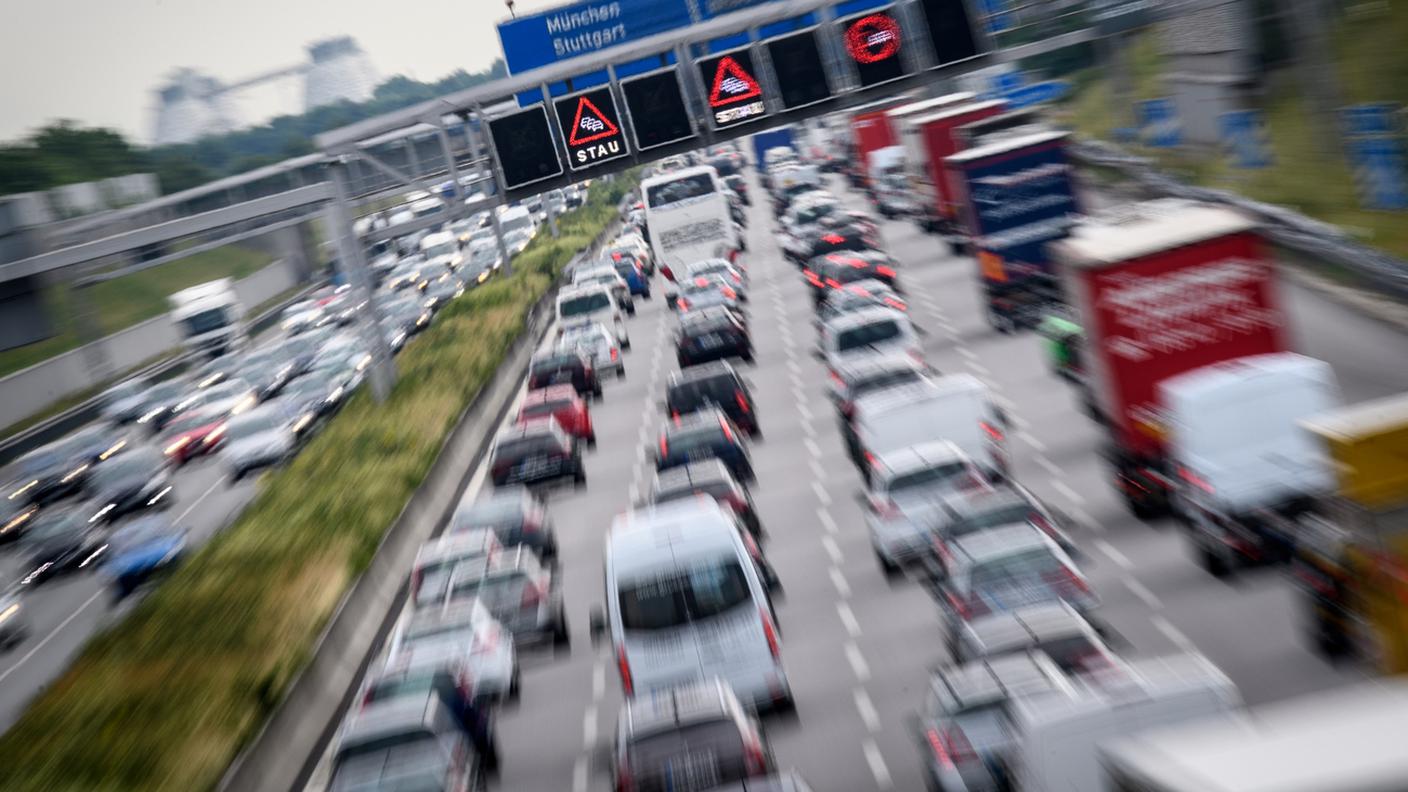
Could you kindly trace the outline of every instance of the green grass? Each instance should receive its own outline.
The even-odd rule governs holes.
[[[222,277],[243,278],[268,265],[273,259],[266,254],[244,247],[231,245],[195,254],[182,259],[87,287],[86,294],[90,307],[96,314],[96,324],[99,335],[107,335],[168,312],[167,296],[183,288]],[[39,342],[0,352],[0,377],[78,347],[80,343],[72,297],[66,285],[55,285],[46,289],[43,296],[49,314],[56,322],[56,334]]]
[[[239,519],[179,569],[120,624],[92,640],[73,664],[0,740],[0,788],[12,792],[206,790],[212,787],[278,704],[346,590],[370,562],[387,529],[422,482],[449,431],[522,330],[527,312],[575,250],[564,246],[565,239],[588,240],[615,217],[615,204],[628,181],[618,179],[613,190],[599,183],[587,205],[563,219],[563,239],[533,243],[513,275],[475,289],[437,316],[433,325],[398,358],[399,379],[387,403],[376,405],[363,390],[290,465],[263,478],[258,495]]]
[[[1138,153],[1157,159],[1163,168],[1195,183],[1234,191],[1252,198],[1293,208],[1311,217],[1341,227],[1366,243],[1408,259],[1408,226],[1403,213],[1373,211],[1360,208],[1353,172],[1340,149],[1325,151],[1313,136],[1308,105],[1296,70],[1271,75],[1263,110],[1275,160],[1273,167],[1257,170],[1236,169],[1217,150],[1174,152],[1134,148]],[[1362,6],[1360,11],[1346,17],[1335,31],[1337,64],[1347,103],[1384,102],[1408,103],[1408,3],[1386,3]],[[1067,121],[1081,135],[1108,139],[1115,124],[1109,111],[1110,82],[1103,75],[1082,81],[1085,86],[1063,110]],[[1136,101],[1166,95],[1158,80],[1163,63],[1152,34],[1137,41],[1132,59]]]

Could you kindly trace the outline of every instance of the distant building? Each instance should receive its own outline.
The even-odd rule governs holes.
[[[362,102],[371,99],[377,84],[377,76],[368,57],[351,37],[341,37],[311,44],[308,49],[312,64],[305,77],[305,110],[343,101]]]

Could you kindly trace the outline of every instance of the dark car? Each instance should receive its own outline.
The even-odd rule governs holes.
[[[555,533],[543,501],[528,488],[521,486],[504,486],[470,503],[462,503],[451,517],[448,533],[455,534],[484,529],[492,529],[499,541],[505,548],[521,545],[530,547],[545,561],[555,559],[557,552]]]
[[[171,415],[171,410],[190,390],[191,384],[184,380],[167,380],[150,386],[141,396],[141,404],[136,423],[154,433],[164,428]]]
[[[835,228],[819,226],[811,240],[805,240],[811,245],[806,255],[802,256],[802,261],[808,261],[837,252],[857,252],[876,249],[879,243],[873,235],[866,233],[863,229],[846,226]]]
[[[532,391],[558,384],[571,384],[580,396],[590,395],[600,398],[602,394],[601,383],[586,351],[575,348],[560,348],[536,354],[530,362],[527,387]]]
[[[673,792],[677,790],[706,790],[719,785],[771,773],[775,770],[772,752],[753,716],[742,707],[733,691],[720,680],[708,680],[652,692],[626,702],[618,724],[613,771],[617,792]]]
[[[115,597],[121,599],[152,578],[172,568],[182,560],[187,548],[187,530],[174,525],[165,515],[144,515],[118,528],[110,537],[105,555],[104,569],[113,579]]]
[[[803,273],[811,289],[814,303],[818,307],[827,300],[831,292],[843,289],[847,284],[870,279],[879,280],[898,292],[896,263],[885,253],[875,250],[864,250],[844,253],[836,253],[814,258],[809,262]]]
[[[34,517],[38,512],[38,506],[23,498],[16,498],[0,497],[0,542],[8,542],[17,540],[21,537]],[[7,492],[16,488],[12,486],[3,491]]]
[[[749,362],[753,361],[753,351],[749,329],[728,312],[698,320],[683,322],[677,331],[676,343],[678,364],[682,369],[701,363],[737,357]]]
[[[62,573],[90,567],[96,562],[106,549],[106,529],[97,526],[89,519],[93,513],[91,509],[79,505],[75,506],[45,510],[34,518],[21,543],[23,551],[29,561],[30,571],[24,579],[25,583],[36,585]]]
[[[9,499],[43,506],[77,494],[83,489],[93,468],[124,449],[128,443],[121,430],[102,424],[95,424],[22,456],[2,478],[13,481],[11,490],[2,494]]]
[[[749,483],[755,480],[750,454],[739,431],[726,414],[714,408],[674,418],[662,432],[659,439],[656,460],[657,472],[695,462],[713,458],[724,462],[738,480]]]
[[[168,459],[155,448],[140,447],[118,455],[92,470],[86,486],[87,493],[96,510],[90,520],[112,522],[126,515],[148,509],[169,507],[173,499]]]
[[[737,194],[742,202],[746,206],[751,206],[751,201],[748,188],[748,183],[745,177],[740,174],[732,174],[724,177],[725,184]]]
[[[665,407],[673,420],[695,411],[714,409],[722,410],[737,426],[754,438],[761,437],[756,405],[748,385],[732,366],[724,362],[695,366],[671,376],[666,388]]]
[[[699,495],[707,496],[733,511],[750,533],[757,539],[763,533],[759,515],[748,490],[736,480],[728,467],[720,460],[710,459],[660,471],[657,475],[650,497],[650,503],[658,504]]]
[[[908,305],[899,294],[885,282],[875,279],[861,279],[842,284],[840,288],[828,291],[826,300],[819,305],[815,322],[818,329],[834,318],[850,313],[874,307],[885,307],[902,312],[908,313]]]
[[[571,477],[575,486],[580,487],[586,484],[586,474],[577,442],[552,421],[541,421],[504,430],[496,439],[491,464],[492,477],[496,486],[517,483],[530,484]]]
[[[795,770],[779,775],[773,775],[754,777],[734,783],[712,788],[705,792],[813,792],[811,788]]]

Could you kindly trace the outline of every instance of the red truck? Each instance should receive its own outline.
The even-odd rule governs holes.
[[[1109,432],[1105,455],[1113,468],[1116,484],[1136,516],[1147,519],[1168,511],[1171,471],[1167,471],[1166,432],[1157,395],[1159,384],[1170,377],[1212,364],[1247,356],[1287,350],[1285,322],[1277,300],[1275,271],[1254,221],[1232,210],[1191,201],[1164,198],[1084,219],[1066,238],[1049,244],[1049,253],[1060,273],[1064,291],[1086,333],[1086,396],[1088,406]]]
[[[850,122],[854,153],[848,173],[851,186],[858,188],[868,188],[869,161],[871,153],[883,148],[898,145],[898,139],[887,118],[887,111],[907,102],[902,97],[864,106],[852,112]]]
[[[948,237],[953,251],[958,252],[966,248],[967,235],[960,218],[960,198],[945,167],[945,159],[961,150],[964,146],[957,134],[958,127],[999,114],[1006,109],[1006,101],[990,100],[962,104],[907,118],[901,133],[911,184],[922,207],[917,219],[921,227],[932,233],[941,233]]]

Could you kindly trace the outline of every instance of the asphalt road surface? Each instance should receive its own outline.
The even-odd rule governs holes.
[[[819,792],[922,788],[919,754],[906,725],[907,715],[923,704],[929,668],[945,661],[935,603],[919,583],[885,579],[873,555],[856,495],[861,482],[845,455],[832,408],[824,400],[826,372],[810,355],[815,340],[809,296],[796,268],[783,260],[774,241],[771,214],[755,201],[749,226],[750,314],[757,363],[740,366],[752,384],[765,437],[753,447],[758,482],[751,488],[769,537],[765,549],[785,588],[778,609],[786,667],[796,699],[796,715],[763,721],[782,767],[797,767]],[[1364,676],[1358,668],[1330,666],[1302,643],[1291,589],[1275,571],[1245,573],[1233,583],[1220,582],[1198,568],[1178,531],[1168,524],[1144,524],[1128,515],[1096,453],[1102,436],[1081,412],[1069,388],[1046,371],[1036,336],[997,336],[982,319],[972,260],[950,256],[941,242],[903,222],[887,222],[882,230],[889,251],[898,259],[912,317],[924,330],[927,359],[942,372],[971,372],[989,383],[1013,418],[1014,477],[1083,524],[1073,532],[1086,570],[1104,602],[1100,616],[1128,657],[1200,650],[1228,674],[1254,705],[1352,682]],[[494,788],[524,792],[608,790],[610,747],[622,697],[608,648],[588,643],[588,612],[602,602],[604,539],[613,518],[649,491],[665,381],[675,367],[670,335],[675,321],[662,303],[658,281],[655,300],[641,303],[628,328],[635,348],[626,356],[627,378],[606,383],[605,400],[592,405],[599,444],[587,457],[588,485],[584,490],[556,489],[549,496],[560,548],[562,583],[573,643],[570,652],[523,655],[523,697],[500,717],[502,773]],[[1408,345],[1399,333],[1288,283],[1283,290],[1298,350],[1333,363],[1349,402],[1408,390]],[[869,208],[833,179],[830,186],[857,208]],[[326,782],[326,762],[309,787],[317,790]],[[483,485],[482,470],[465,495],[472,498]]]

